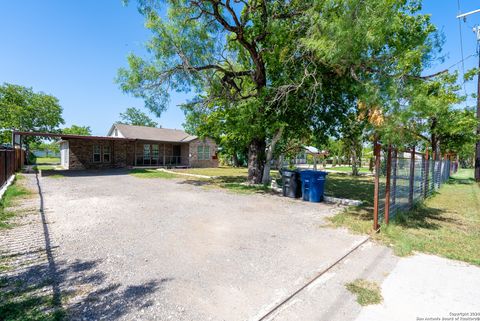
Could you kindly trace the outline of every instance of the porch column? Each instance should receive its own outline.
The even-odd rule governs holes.
[[[112,166],[115,166],[116,165],[115,156],[115,142],[113,139],[111,142],[111,162]]]
[[[164,142],[163,147],[163,166],[166,166],[165,159],[166,161],[166,153],[165,155],[166,151],[166,146]]]
[[[134,165],[137,166],[137,158],[136,151],[137,153],[136,147],[137,147],[136,145],[137,143],[138,142],[134,141]]]

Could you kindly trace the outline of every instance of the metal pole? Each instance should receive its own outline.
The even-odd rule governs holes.
[[[385,224],[389,224],[390,201],[390,179],[392,151],[392,149],[391,145],[389,145],[387,154],[386,173],[386,177],[385,198],[385,209],[384,216]]]
[[[474,10],[463,14],[457,15],[456,19],[457,18],[463,18],[467,16],[472,14],[479,13],[480,11],[480,9],[476,9],[478,10]]]
[[[392,198],[391,203],[392,205],[396,204],[396,198],[397,176],[398,156],[398,150],[396,147],[393,151],[393,173],[392,192]]]
[[[378,197],[379,191],[379,187],[380,165],[380,146],[378,142],[377,138],[375,138],[374,146],[375,164],[375,171],[374,192],[374,218],[373,227],[374,231],[378,230],[379,227],[378,222],[378,217],[379,201]]]
[[[478,124],[477,125],[477,136],[480,135],[480,54],[479,56],[479,71],[477,77],[477,107],[476,111]],[[475,161],[475,180],[480,183],[480,139],[477,138],[476,146]],[[480,42],[480,39],[476,39],[479,40]]]
[[[425,161],[424,172],[425,170],[424,179],[424,197],[425,199],[428,195],[429,189],[429,161],[430,163],[429,157],[429,153],[428,146],[426,146],[425,153]]]
[[[166,153],[165,155],[166,151],[166,146],[164,142],[163,147],[163,166],[166,166],[165,159],[166,161]]]
[[[137,166],[137,141],[134,141],[134,166]]]
[[[409,190],[409,207],[412,208],[413,204],[414,193],[414,189],[415,161],[415,145],[412,149],[411,153],[410,166],[410,171]]]

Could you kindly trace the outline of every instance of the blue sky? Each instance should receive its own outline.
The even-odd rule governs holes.
[[[54,0],[0,0],[0,83],[7,82],[32,87],[37,91],[42,91],[58,97],[63,108],[66,125],[89,125],[95,135],[104,135],[114,121],[119,119],[118,115],[128,107],[143,107],[143,102],[121,92],[114,81],[118,68],[126,65],[126,56],[131,52],[144,53],[143,44],[149,39],[149,32],[143,27],[143,18],[137,11],[134,3],[127,7],[123,6],[121,0],[88,0],[76,1]],[[432,20],[445,35],[446,39],[443,52],[446,60],[431,67],[432,72],[448,68],[461,60],[458,20],[454,18],[458,11],[457,0],[425,0],[423,12],[432,14]],[[184,117],[183,112],[176,106],[188,99],[188,95],[173,93],[169,109],[157,121],[165,128],[182,128]],[[475,53],[475,37],[470,27],[480,23],[480,14],[476,14],[462,24],[464,58]],[[480,8],[478,1],[459,0],[462,12]],[[478,57],[471,57],[465,61],[465,69],[474,67],[478,61]],[[473,83],[467,86],[467,92],[472,92],[476,89]],[[460,63],[450,69],[461,69]]]

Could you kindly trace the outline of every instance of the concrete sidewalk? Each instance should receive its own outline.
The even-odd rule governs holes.
[[[382,293],[384,300],[382,304],[363,308],[356,321],[401,321],[432,320],[454,320],[463,313],[468,313],[463,317],[474,317],[462,320],[480,320],[480,267],[431,255],[418,254],[413,256],[401,259],[382,285]]]

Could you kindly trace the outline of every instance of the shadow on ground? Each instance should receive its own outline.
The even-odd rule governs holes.
[[[54,176],[75,177],[105,176],[128,175],[131,171],[127,169],[99,169],[97,170],[41,170],[40,172],[42,177]]]
[[[0,253],[0,316],[0,320],[20,320],[25,321],[38,320],[42,321],[67,320],[116,320],[133,311],[145,308],[153,304],[150,296],[154,293],[162,290],[163,286],[173,279],[169,278],[152,279],[139,284],[129,285],[109,282],[107,275],[100,270],[101,261],[80,260],[72,262],[59,261],[55,260],[55,253],[56,247],[51,244],[49,229],[43,208],[43,197],[40,184],[36,175],[40,204],[41,227],[36,229],[38,233],[33,233],[26,230],[16,233],[14,228],[9,231],[11,237],[8,241],[7,251]]]
[[[211,187],[219,187],[227,189],[232,191],[248,193],[277,194],[268,186],[260,184],[254,184],[256,185],[247,184],[246,176],[220,176],[210,179],[204,179],[186,178],[183,180],[178,182],[178,184],[184,184],[196,186]]]
[[[368,177],[364,176],[360,177],[353,177],[347,174],[336,173],[334,174],[328,174],[325,185],[325,194],[329,196],[359,200],[368,206],[373,206],[374,185],[374,181],[373,177]]]
[[[442,215],[446,212],[444,210],[429,207],[422,203],[418,203],[412,210],[400,213],[396,215],[392,222],[395,224],[405,228],[414,229],[438,229],[441,227],[440,222],[448,222],[452,223],[456,221],[451,218]]]

